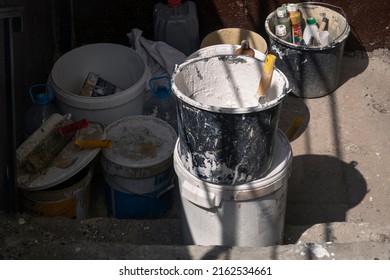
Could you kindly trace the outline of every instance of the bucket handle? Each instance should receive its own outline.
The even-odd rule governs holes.
[[[169,77],[167,76],[157,76],[159,77],[154,77],[150,79],[149,79],[148,83],[150,88],[153,92],[155,92],[154,89],[153,82],[155,81],[162,80],[166,80],[168,86],[168,90],[170,93],[171,89],[171,81]]]
[[[187,180],[183,180],[185,181],[181,184],[181,196],[191,202],[197,205],[207,209],[210,209],[214,207],[218,207],[221,203],[221,196],[216,194],[212,192],[207,192],[203,189],[193,185],[189,182]]]
[[[342,8],[338,6],[332,4],[320,2],[305,2],[301,4],[305,4],[303,6],[306,4],[312,5],[325,6],[325,7],[334,9],[339,10],[344,17],[346,21],[345,27],[342,33],[330,43],[328,44],[332,46],[333,46],[338,39],[345,33],[348,27],[348,23],[346,14]]]
[[[29,94],[32,101],[35,105],[37,103],[36,96],[36,95],[41,94],[46,94],[48,95],[50,100],[53,98],[53,89],[50,84],[38,84],[31,86],[29,89]],[[35,88],[45,88],[45,93],[33,93],[33,89],[37,89]]]
[[[159,198],[169,191],[174,188],[175,185],[173,183],[167,187],[162,189],[162,190],[154,197],[158,199]]]

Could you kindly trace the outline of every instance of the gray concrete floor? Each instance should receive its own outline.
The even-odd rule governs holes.
[[[317,99],[299,99],[289,96],[284,104],[280,125],[285,130],[293,116],[301,116],[304,122],[291,143],[294,155],[292,172],[290,176],[286,224],[297,225],[336,222],[345,222],[390,223],[390,150],[389,140],[390,122],[390,72],[389,66],[390,60],[389,51],[378,50],[366,55],[361,53],[360,56],[344,56],[342,69],[340,86],[333,94]]]
[[[164,219],[153,221],[127,221],[108,218],[101,186],[101,176],[93,180],[91,218],[83,221],[70,220],[62,218],[35,218],[26,214],[9,216],[0,213],[0,258],[6,259],[41,258],[92,258],[94,253],[97,258],[138,258],[124,250],[123,246],[143,253],[139,258],[201,258],[203,253],[210,258],[268,258],[273,258],[286,259],[306,259],[305,255],[297,246],[308,249],[301,244],[317,243],[339,254],[338,259],[389,259],[388,242],[390,238],[390,150],[388,141],[390,128],[390,54],[388,50],[377,50],[371,53],[358,53],[343,56],[340,87],[330,95],[315,99],[302,99],[288,95],[283,104],[279,127],[285,132],[297,115],[304,120],[291,142],[294,157],[289,181],[284,245],[264,250],[254,250],[235,248],[226,249],[190,247],[184,249],[187,253],[184,257],[175,246],[181,245],[180,214],[178,191],[173,208]],[[84,247],[90,248],[81,256]],[[329,258],[336,258],[333,253]],[[59,253],[63,248],[65,253]]]

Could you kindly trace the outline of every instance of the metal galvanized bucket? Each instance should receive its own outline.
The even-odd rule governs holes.
[[[298,6],[304,18],[314,17],[319,24],[325,14],[329,20],[328,27],[329,35],[329,44],[323,47],[313,46],[294,45],[278,38],[275,34],[276,11],[272,12],[266,19],[265,24],[265,29],[269,36],[269,51],[278,56],[275,66],[284,73],[289,81],[291,88],[293,94],[299,97],[310,98],[321,97],[331,93],[338,88],[339,84],[340,72],[345,42],[349,36],[350,30],[345,14],[341,8],[325,3],[320,3],[312,2],[310,3],[300,3]],[[335,11],[337,8],[340,12]]]
[[[178,131],[181,144],[179,154],[186,169],[194,175],[203,180],[213,183],[233,185],[252,181],[259,178],[267,172],[272,162],[272,151],[280,113],[281,103],[289,88],[287,79],[280,70],[275,69],[265,104],[260,104],[257,91],[264,62],[252,57],[218,55],[213,57],[195,59],[187,61],[177,67],[172,77],[172,89],[178,100]]]

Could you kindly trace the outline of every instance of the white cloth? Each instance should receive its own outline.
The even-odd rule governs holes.
[[[175,68],[175,64],[180,64],[184,62],[186,58],[186,55],[176,49],[161,41],[153,41],[145,39],[142,35],[143,31],[138,29],[134,28],[127,35],[131,44],[133,49],[143,58],[149,68],[151,72],[152,77],[162,76],[166,75],[171,76]]]

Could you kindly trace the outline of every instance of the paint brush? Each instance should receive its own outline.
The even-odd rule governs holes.
[[[89,124],[88,120],[84,119],[81,120],[67,125],[64,125],[57,128],[58,133],[62,136],[66,136],[65,135],[71,134],[81,129],[86,128],[87,128]]]
[[[75,144],[81,148],[79,149],[85,149],[104,148],[111,148],[112,146],[112,140],[106,139],[87,140],[76,138],[75,140]]]
[[[293,121],[293,122],[289,128],[288,129],[286,133],[286,135],[289,141],[291,142],[293,138],[293,137],[298,129],[301,125],[302,121],[301,117],[297,116],[296,116]]]
[[[262,73],[259,85],[258,86],[257,92],[259,96],[259,103],[263,104],[265,101],[266,94],[272,79],[276,57],[276,56],[272,54],[268,54],[266,57],[265,62]]]

